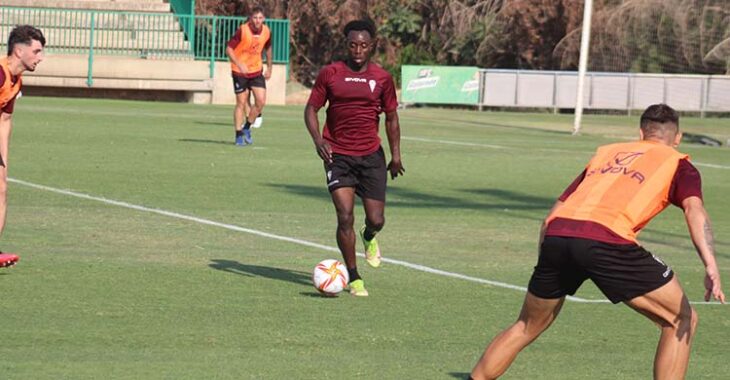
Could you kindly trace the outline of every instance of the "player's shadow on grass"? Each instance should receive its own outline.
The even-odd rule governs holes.
[[[440,195],[396,187],[388,188],[388,207],[431,208],[485,210],[521,210],[525,211],[542,210],[548,211],[554,202],[553,198],[541,197],[512,191],[496,189],[462,189],[461,192],[479,195],[476,197],[472,196],[456,197]],[[269,184],[269,186],[298,195],[325,200],[330,200],[330,195],[323,187],[292,184]],[[523,215],[517,215],[530,219],[539,219]]]
[[[572,134],[572,131],[568,131],[558,130],[536,127],[522,126],[518,125],[502,124],[492,122],[476,121],[463,120],[463,119],[446,118],[444,119],[439,119],[439,123],[447,123],[452,122],[461,124],[470,125],[481,127],[492,127],[510,129],[514,129],[530,131],[542,132],[550,134],[564,135],[568,135]],[[406,118],[432,121],[432,119],[423,117],[415,117],[410,115]]]
[[[467,380],[470,378],[470,372],[449,372],[450,376],[456,379],[460,379]]]
[[[197,139],[181,138],[183,139],[178,139],[179,142],[190,143],[203,143],[210,144],[227,145],[234,146],[234,143],[231,141],[225,140],[219,140],[201,139]]]
[[[230,127],[232,124],[232,122],[223,122],[203,121],[194,121],[195,124],[203,125],[208,126],[223,126]]]
[[[209,266],[214,269],[230,273],[241,275],[248,277],[260,277],[291,282],[299,285],[312,286],[311,277],[311,273],[273,267],[245,264],[233,260],[213,259]]]
[[[500,199],[504,208],[529,209],[545,209],[549,210],[555,202],[554,198],[543,197],[506,190],[500,189],[462,189],[461,191],[488,197]]]

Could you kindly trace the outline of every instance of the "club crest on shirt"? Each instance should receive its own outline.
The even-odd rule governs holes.
[[[372,79],[368,82],[371,92],[371,93],[374,92],[375,87],[376,85],[376,81]]]

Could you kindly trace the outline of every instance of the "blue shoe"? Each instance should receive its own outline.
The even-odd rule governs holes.
[[[245,145],[243,136],[236,136],[235,143],[236,146],[243,146]]]
[[[250,129],[245,129],[243,130],[244,134],[244,142],[247,144],[252,144],[253,142],[253,138],[252,140]]]

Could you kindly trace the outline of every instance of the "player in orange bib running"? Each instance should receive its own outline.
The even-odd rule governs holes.
[[[12,117],[15,101],[20,94],[22,86],[22,73],[26,71],[34,71],[43,58],[43,48],[45,44],[45,39],[41,31],[29,25],[22,25],[14,28],[9,35],[7,56],[0,59],[0,233],[4,230],[7,206],[6,200],[7,192],[7,181],[9,142],[12,128]],[[14,265],[20,258],[14,254],[0,252],[0,267],[6,267]]]
[[[683,209],[690,236],[705,268],[705,301],[713,297],[723,303],[725,299],[715,258],[714,240],[709,218],[703,204],[700,175],[687,156],[674,150],[681,140],[678,113],[664,103],[648,107],[641,116],[639,141],[601,146],[585,169],[559,198],[543,224],[540,236],[540,252],[518,320],[492,340],[470,376],[473,380],[494,379],[503,374],[521,351],[547,329],[557,316],[567,295],[573,295],[586,279],[591,279],[612,303],[623,302],[658,325],[661,333],[654,364],[654,379],[683,379],[687,370],[691,345],[698,319],[672,269],[637,243],[636,236],[651,219],[671,204]]]
[[[236,135],[235,143],[239,146],[244,146],[253,143],[250,128],[260,116],[266,101],[266,80],[270,79],[272,71],[272,50],[270,29],[264,24],[265,18],[263,8],[258,6],[253,8],[248,21],[242,24],[234,35],[228,42],[226,52],[230,60],[236,101],[234,112],[234,127]],[[252,92],[254,97],[254,104],[247,112],[249,96]],[[267,69],[263,69],[262,54],[265,50]]]

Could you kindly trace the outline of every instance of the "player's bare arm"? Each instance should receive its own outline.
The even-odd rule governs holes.
[[[266,59],[267,65],[266,69],[264,73],[264,78],[267,80],[271,78],[273,66],[273,55],[272,51],[273,51],[271,44],[266,50]]]
[[[559,207],[563,204],[563,202],[559,200],[557,200],[549,212],[547,217],[546,217],[541,225],[539,236],[538,245],[538,251],[544,240],[545,233],[548,223],[548,218],[553,212],[553,211]]]
[[[226,53],[232,63],[236,65],[243,74],[245,74],[249,72],[249,71],[247,67],[244,63],[239,61],[236,57],[236,55],[233,49],[229,47],[226,48]]]
[[[318,154],[322,160],[328,163],[332,163],[332,150],[330,145],[322,138],[319,127],[319,122],[317,112],[314,107],[308,104],[305,108],[304,116],[305,124],[314,144]]]
[[[401,159],[400,146],[400,129],[397,111],[386,112],[386,118],[385,122],[386,128],[386,132],[391,154],[391,160],[387,167],[390,173],[392,179],[404,174],[405,172]]]
[[[692,241],[705,267],[706,274],[704,282],[706,290],[704,299],[709,302],[710,296],[723,303],[725,302],[725,296],[722,290],[719,270],[715,258],[714,238],[709,217],[704,207],[703,202],[699,197],[692,196],[685,199],[682,203],[686,221]]]

